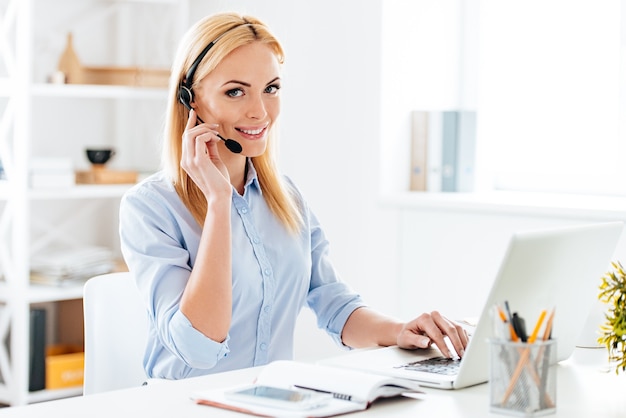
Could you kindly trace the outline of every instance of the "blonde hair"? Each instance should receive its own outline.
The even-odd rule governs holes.
[[[192,63],[209,43],[216,42],[197,67],[191,89],[197,86],[198,82],[208,75],[230,53],[239,47],[254,42],[261,42],[270,45],[281,65],[284,61],[284,53],[281,45],[265,25],[258,19],[233,13],[221,13],[204,18],[191,27],[181,41],[171,71],[162,156],[164,170],[172,181],[179,196],[199,224],[203,225],[207,208],[206,199],[198,187],[180,165],[182,150],[182,137],[188,118],[188,110],[179,101],[179,89]],[[284,181],[277,168],[275,156],[276,129],[274,126],[269,134],[267,149],[263,154],[252,159],[263,195],[270,209],[286,228],[293,232],[299,231],[303,222],[299,206],[294,192]]]

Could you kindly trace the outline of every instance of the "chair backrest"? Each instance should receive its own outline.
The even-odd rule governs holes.
[[[140,299],[139,292],[131,274],[124,272],[105,274],[91,278],[85,283],[83,295],[85,338],[85,362],[83,391],[85,395],[112,390],[140,386],[147,380],[143,366],[143,356],[147,337],[148,319],[146,310]]]

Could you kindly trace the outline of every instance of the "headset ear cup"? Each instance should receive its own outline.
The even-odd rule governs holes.
[[[191,110],[191,103],[193,100],[193,95],[192,91],[188,87],[183,85],[184,86],[180,86],[179,91],[179,99],[182,104],[189,110]]]

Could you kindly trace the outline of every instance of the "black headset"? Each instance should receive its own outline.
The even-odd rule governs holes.
[[[239,24],[228,29],[207,45],[195,60],[194,60],[181,83],[178,94],[179,101],[190,111],[192,110],[191,103],[193,100],[193,90],[192,92],[193,79],[197,68],[211,48],[214,46],[217,41],[230,31],[240,26],[249,25],[254,30],[251,23],[246,22],[246,23]],[[220,139],[224,141],[226,147],[233,153],[240,153],[242,150],[242,146],[236,141],[232,139],[224,139],[221,135],[217,134]],[[201,118],[197,116],[197,120],[201,123],[205,123]]]
[[[191,103],[193,100],[193,94],[192,89],[193,79],[198,66],[209,51],[215,44],[215,43],[222,35],[215,40],[209,43],[194,61],[187,72],[179,88],[179,99],[182,104],[190,111],[192,110]]]

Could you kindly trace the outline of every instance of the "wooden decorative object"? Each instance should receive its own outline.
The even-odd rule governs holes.
[[[76,184],[132,184],[137,182],[138,174],[136,171],[129,171],[109,170],[105,168],[95,167],[95,164],[93,169],[84,171],[76,171],[76,175],[75,178]]]
[[[167,69],[157,69],[134,67],[118,67],[110,66],[90,67],[81,65],[79,58],[73,46],[73,38],[70,32],[67,37],[67,42],[66,47],[61,56],[58,63],[58,71],[64,73],[66,83],[71,84],[123,85],[142,87],[167,87],[169,81],[170,71]]]

